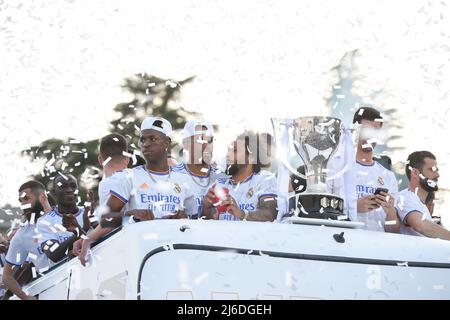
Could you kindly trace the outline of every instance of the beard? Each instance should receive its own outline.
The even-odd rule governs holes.
[[[42,205],[38,199],[35,204],[31,209],[32,209],[32,213],[33,212],[37,215],[44,211],[44,209]]]
[[[426,178],[420,178],[420,185],[422,188],[423,189],[428,192],[435,192],[439,189],[436,181]]]
[[[243,166],[244,165],[233,164],[232,165],[228,165],[226,169],[226,174],[232,176],[233,176],[239,172],[239,171]]]
[[[35,220],[40,217],[40,213],[44,211],[44,209],[42,205],[39,200],[36,200],[35,204],[29,209],[25,210],[24,213],[25,218],[29,221],[31,219],[32,213],[35,213]]]

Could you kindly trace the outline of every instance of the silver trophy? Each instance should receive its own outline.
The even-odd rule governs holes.
[[[295,171],[293,181],[301,180],[307,187],[297,192],[295,199],[291,199],[289,206],[296,216],[313,218],[328,219],[336,219],[340,216],[343,216],[343,199],[327,192],[326,177],[327,179],[327,166],[330,159],[334,154],[338,148],[341,135],[341,119],[330,117],[312,116],[314,117],[300,117],[291,121],[291,129],[288,134],[291,135],[293,145],[295,150],[303,160],[304,166],[297,169],[290,167],[290,171]],[[280,137],[280,119],[272,119],[275,132],[275,138]]]

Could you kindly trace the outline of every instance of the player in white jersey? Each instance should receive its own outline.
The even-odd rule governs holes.
[[[41,248],[50,260],[54,262],[58,262],[66,256],[66,251],[72,249],[72,244],[88,231],[90,224],[88,216],[88,211],[81,207],[77,207],[76,203],[77,199],[75,193],[78,187],[77,180],[72,175],[65,173],[58,173],[53,182],[53,191],[58,205],[50,212],[41,218],[37,224],[38,230],[41,235],[40,244]]]
[[[3,278],[4,283],[11,293],[16,295],[21,299],[29,299],[34,300],[35,298],[26,294],[21,287],[13,275],[13,267],[19,267],[26,262],[32,262],[35,274],[45,271],[52,264],[40,248],[40,235],[36,227],[36,221],[40,221],[40,216],[52,210],[45,194],[45,189],[43,185],[36,181],[28,181],[19,187],[19,199],[23,213],[23,220],[19,228],[11,239],[7,253],[5,257],[5,262]]]
[[[82,249],[79,255],[81,263],[85,266],[87,253],[91,243],[103,235],[121,224],[123,215],[131,216],[136,222],[161,218],[185,218],[194,214],[196,209],[193,193],[189,189],[190,179],[187,175],[175,171],[168,166],[167,153],[171,143],[171,137],[172,128],[169,122],[165,119],[157,117],[148,117],[142,122],[139,144],[143,155],[146,161],[145,165],[136,167],[127,172],[123,171],[115,174],[110,178],[115,180],[114,186],[110,191],[111,195],[107,203],[111,213],[103,216],[100,224],[103,229],[98,232],[90,234],[88,241],[83,241]],[[123,214],[122,210],[125,205],[129,205],[129,210]]]
[[[99,146],[98,162],[103,168],[103,178],[99,184],[98,191],[99,205],[94,213],[95,217],[94,223],[100,221],[103,213],[107,213],[109,211],[106,205],[110,195],[110,190],[113,189],[115,180],[110,177],[117,172],[128,170],[127,167],[130,161],[130,157],[128,155],[128,148],[126,139],[123,135],[116,133],[112,133],[101,138]],[[73,245],[73,249],[72,253],[76,256],[78,256],[82,248],[82,243],[85,239],[79,238]],[[127,211],[128,206],[125,206],[122,210]],[[102,228],[97,226],[98,223],[95,226],[97,230]]]
[[[438,185],[439,171],[437,167],[436,157],[431,152],[425,151],[418,151],[410,154],[407,160],[406,172],[409,182],[408,188],[400,192],[396,206],[398,210],[400,218],[402,222],[401,227],[401,232],[405,234],[450,240],[450,231],[435,223],[434,222],[427,206],[427,197],[438,190]]]
[[[110,178],[115,173],[128,170],[127,167],[131,159],[127,155],[128,151],[127,142],[124,136],[120,134],[114,133],[103,137],[100,141],[99,149],[98,162],[103,168],[103,178],[99,184],[98,192],[100,209],[105,206],[110,196],[110,191],[114,186],[114,179]],[[100,221],[102,210],[96,210],[98,221]]]
[[[267,171],[261,170],[261,163],[266,162],[267,158],[266,150],[259,145],[258,136],[252,132],[247,131],[237,137],[230,147],[227,154],[227,173],[232,177],[225,179],[219,179],[217,183],[209,189],[207,194],[204,200],[203,213],[206,217],[211,219],[230,220],[273,221],[276,217],[277,213],[276,188],[276,180],[274,174]],[[220,195],[225,189],[229,189],[229,194]],[[217,197],[223,200],[217,201]]]
[[[380,128],[381,129],[383,120],[380,113],[376,109],[369,107],[361,107],[355,112],[353,123],[358,123],[361,129],[358,138],[355,161],[351,163],[347,169],[348,171],[343,177],[329,181],[328,182],[329,191],[343,197],[347,213],[351,220],[357,220],[365,223],[365,229],[375,231],[382,231],[398,233],[400,230],[400,223],[395,206],[395,198],[398,191],[398,185],[394,173],[386,169],[381,165],[373,160],[373,149],[375,148]],[[332,159],[328,167],[331,176],[336,173]],[[377,188],[385,189],[376,195]]]
[[[203,199],[209,188],[218,178],[227,178],[227,175],[219,169],[212,162],[213,147],[214,131],[213,127],[209,122],[201,120],[191,120],[186,123],[183,132],[183,148],[185,159],[183,163],[173,167],[173,171],[182,173],[188,176],[191,180],[189,187],[192,191],[194,195],[197,208],[193,218],[200,217],[203,206]]]

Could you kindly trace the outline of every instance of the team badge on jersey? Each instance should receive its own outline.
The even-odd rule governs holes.
[[[247,193],[246,196],[247,194],[247,198],[251,198],[252,197],[254,193],[253,188],[250,188]]]
[[[377,181],[380,185],[384,185],[384,181],[382,177],[380,175],[377,180]]]
[[[174,183],[174,191],[178,193],[182,192],[181,191],[181,187],[177,184],[179,183]]]

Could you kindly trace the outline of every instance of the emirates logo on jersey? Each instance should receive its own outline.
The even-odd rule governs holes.
[[[143,183],[138,187],[141,189],[148,189],[149,188],[148,184],[144,182],[145,183]]]
[[[377,180],[378,184],[383,185],[384,185],[384,181],[382,177],[380,175]]]
[[[182,192],[181,191],[181,187],[176,183],[174,183],[174,191],[178,193]]]
[[[247,194],[247,198],[251,198],[252,197],[254,193],[253,188],[250,188],[247,193],[246,196]]]

